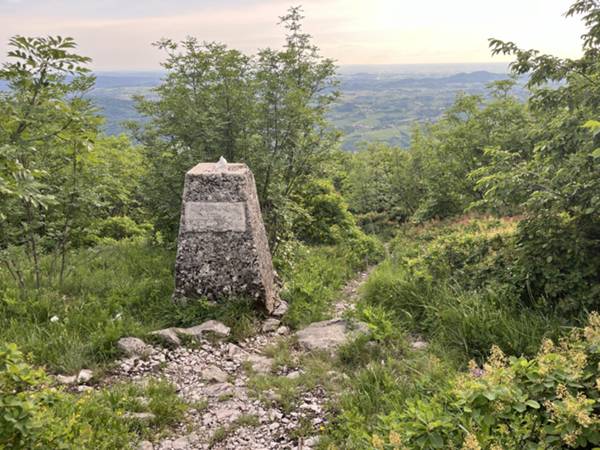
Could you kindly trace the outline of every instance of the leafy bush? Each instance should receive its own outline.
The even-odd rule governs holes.
[[[275,260],[276,266],[280,269],[284,284],[281,294],[282,298],[289,302],[290,308],[285,318],[286,322],[294,327],[325,319],[330,311],[332,301],[339,290],[343,285],[356,271],[364,268],[380,259],[383,254],[382,244],[375,238],[365,235],[358,229],[357,235],[350,237],[339,246],[329,246],[309,247],[301,245],[297,246],[292,254],[283,261],[280,254]]]
[[[45,407],[45,399],[30,394],[30,390],[43,382],[44,378],[43,371],[34,369],[25,363],[22,355],[17,349],[15,344],[0,347],[0,446],[14,448],[29,448],[39,437],[43,436],[46,425],[43,420],[43,416],[37,410]]]
[[[336,192],[332,183],[328,180],[313,180],[303,188],[299,202],[305,213],[297,218],[294,224],[294,233],[301,240],[308,243],[329,245],[337,243],[346,234],[355,232],[356,226],[354,218],[347,208],[347,204],[340,194]]]
[[[466,362],[470,358],[484,358],[493,344],[497,344],[505,351],[514,354],[534,354],[542,338],[558,334],[562,323],[569,323],[569,318],[560,318],[551,312],[524,306],[520,300],[514,258],[511,251],[515,222],[490,219],[468,219],[459,222],[405,229],[391,243],[391,257],[379,266],[370,277],[363,289],[363,304],[384,307],[404,328],[417,333],[422,333],[446,351],[452,352],[457,360]]]
[[[582,36],[582,52],[578,59],[565,59],[528,49],[522,49],[514,43],[493,39],[489,41],[492,54],[512,55],[514,61],[510,66],[515,77],[527,74],[527,88],[533,93],[528,101],[528,109],[533,119],[528,133],[533,144],[516,147],[501,145],[484,150],[488,162],[472,172],[471,177],[482,194],[480,204],[498,211],[508,207],[524,213],[526,217],[519,226],[518,235],[517,256],[522,279],[533,300],[566,315],[578,315],[581,310],[595,310],[599,308],[600,281],[598,275],[600,268],[600,166],[598,107],[600,99],[600,89],[596,81],[600,75],[597,59],[600,40],[600,24],[599,3],[594,0],[574,0],[565,15],[569,17],[581,17],[586,30]]]
[[[327,432],[321,439],[322,448],[360,450],[372,447],[371,440],[374,430],[381,430],[381,418],[395,412],[404,410],[407,399],[417,395],[430,396],[447,387],[448,379],[456,372],[452,365],[430,354],[405,352],[393,356],[385,354],[384,343],[375,344],[362,339],[342,349],[342,357],[351,358],[343,361],[345,370],[351,370],[346,382],[341,389],[341,394],[332,406],[336,413],[332,424],[328,427]]]
[[[481,369],[475,362],[471,363],[469,372],[455,376],[448,388],[440,391],[431,398],[417,394],[400,408],[381,418],[376,434],[372,436],[371,443],[374,448],[400,448],[423,449],[439,448],[494,449],[539,448],[550,449],[573,448],[590,448],[600,443],[599,389],[600,337],[600,316],[593,312],[585,329],[574,329],[569,336],[556,344],[550,340],[544,341],[538,353],[530,359],[523,357],[506,357],[499,348],[494,347],[490,356]]]
[[[391,244],[394,260],[407,266],[414,277],[430,280],[451,280],[466,289],[477,289],[496,283],[512,281],[510,264],[506,262],[506,257],[514,246],[515,221],[486,218],[468,218],[456,222],[444,223],[422,229],[405,229]]]
[[[77,396],[50,387],[48,378],[42,369],[35,369],[26,362],[23,355],[14,344],[0,345],[0,447],[18,450],[43,449],[56,449],[75,450],[90,448],[106,450],[131,448],[132,443],[142,437],[149,437],[150,430],[142,424],[126,417],[125,412],[151,412],[156,416],[152,421],[154,433],[181,421],[186,407],[178,397],[174,388],[164,381],[154,381],[144,388],[139,385],[123,384]],[[139,398],[147,398],[148,402],[141,403]]]
[[[560,214],[543,214],[523,220],[518,226],[514,256],[517,279],[521,285],[521,296],[524,302],[555,310],[560,314],[577,317],[584,311],[596,310],[600,305],[600,283],[598,279],[598,270],[600,266],[600,248],[598,230],[586,229],[578,218],[566,213]]]
[[[90,227],[86,239],[89,243],[99,243],[106,239],[119,240],[130,238],[139,238],[148,237],[152,229],[152,224],[137,224],[134,220],[127,216],[113,216],[108,218],[95,221]]]
[[[448,283],[425,281],[414,278],[406,269],[396,267],[387,260],[371,276],[364,287],[362,304],[382,307],[394,317],[395,322],[407,330],[416,333],[423,334],[447,352],[451,352],[457,360],[466,362],[469,358],[485,358],[492,344],[497,344],[505,351],[515,354],[533,354],[542,338],[559,332],[561,321],[553,315],[547,315],[531,310],[521,308],[502,292],[490,289],[475,291],[466,291]]]

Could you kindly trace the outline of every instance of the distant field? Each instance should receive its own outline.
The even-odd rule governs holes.
[[[458,64],[450,65],[429,65],[341,66],[340,71],[340,87],[342,96],[330,115],[331,122],[343,132],[343,149],[353,151],[366,142],[382,142],[405,147],[409,145],[411,129],[416,122],[435,121],[461,92],[485,95],[487,86],[490,82],[506,78],[506,66],[502,64]],[[151,95],[153,87],[160,83],[161,72],[146,73],[97,73],[97,86],[90,95],[106,116],[105,131],[110,134],[117,134],[123,131],[121,124],[124,120],[141,119],[133,105],[132,96],[138,94]],[[524,89],[518,88],[517,95],[524,96]]]

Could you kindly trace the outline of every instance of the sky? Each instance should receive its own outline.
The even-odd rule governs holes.
[[[585,31],[578,18],[566,19],[563,14],[573,0],[236,0],[0,0],[0,62],[5,60],[8,39],[15,34],[34,36],[58,34],[75,38],[79,45],[79,53],[93,58],[92,69],[97,70],[157,70],[164,55],[150,44],[164,37],[179,40],[191,35],[205,41],[219,41],[250,54],[260,48],[281,46],[285,34],[277,20],[290,6],[301,4],[304,9],[306,31],[311,34],[323,55],[335,59],[340,65],[355,64],[411,64],[500,62],[508,59],[490,56],[487,39],[491,37],[513,41],[523,48],[533,48],[562,57],[576,57],[580,52],[580,35]]]

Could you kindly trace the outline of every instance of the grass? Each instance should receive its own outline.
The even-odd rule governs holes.
[[[281,339],[275,344],[265,349],[265,354],[274,359],[273,373],[267,374],[259,374],[249,371],[250,377],[248,383],[249,393],[267,404],[271,404],[287,412],[291,412],[298,406],[303,394],[320,386],[333,390],[336,381],[330,372],[335,369],[334,361],[329,354],[316,352],[292,356],[292,348],[295,344],[293,339]],[[296,367],[300,369],[297,377],[292,378],[275,374],[279,368],[285,367],[292,368]]]
[[[399,325],[409,332],[426,336],[428,340],[447,352],[451,352],[464,363],[473,358],[483,360],[494,343],[509,354],[520,355],[530,355],[536,352],[540,342],[545,337],[552,337],[561,332],[562,326],[561,320],[555,316],[536,311],[521,308],[512,300],[504,296],[502,292],[489,289],[477,291],[466,291],[449,282],[433,283],[416,279],[409,273],[388,261],[375,271],[365,285],[363,300],[364,305],[375,305],[385,308]]]
[[[262,317],[254,302],[248,299],[225,299],[215,304],[200,299],[184,305],[176,305],[171,300],[174,285],[173,272],[174,252],[139,239],[104,244],[70,252],[64,285],[51,284],[35,290],[31,279],[27,280],[27,292],[21,292],[7,272],[0,268],[0,342],[14,342],[25,352],[31,354],[32,363],[44,366],[52,372],[73,373],[82,368],[102,368],[118,357],[115,341],[124,336],[146,337],[147,333],[161,328],[174,326],[183,327],[196,325],[207,319],[218,319],[232,328],[230,340],[237,341],[256,333]],[[341,247],[302,247],[287,261],[289,269],[282,271],[285,287],[282,295],[290,304],[290,310],[283,322],[295,327],[326,317],[332,300],[348,278],[367,262],[353,250]]]
[[[270,345],[263,349],[264,355],[273,359],[272,370],[274,373],[280,368],[287,366],[292,367],[295,363],[292,352],[292,348],[294,344],[294,337],[278,339],[275,343]]]
[[[382,249],[377,241],[373,240],[368,244],[375,248],[354,248],[350,245],[306,247],[302,246],[296,249],[292,265],[279,263],[285,267],[282,272],[285,283],[281,294],[282,298],[288,302],[290,307],[284,321],[287,325],[296,328],[318,321],[326,319],[330,316],[332,303],[345,283],[358,271],[363,269],[379,259],[382,253]]]
[[[244,427],[257,427],[260,423],[259,418],[255,415],[247,414],[243,414],[235,420],[226,426],[222,426],[216,429],[213,433],[209,440],[209,448],[213,447],[219,443],[225,440],[230,436],[238,429]]]
[[[96,403],[106,403],[117,416],[122,417],[127,412],[145,412],[153,414],[154,418],[149,423],[125,419],[129,429],[142,438],[150,438],[167,430],[184,419],[184,413],[191,406],[184,402],[177,394],[175,387],[166,381],[152,380],[145,386],[133,383],[124,383],[115,385],[100,391],[100,393],[93,396]]]
[[[338,448],[353,449],[372,448],[377,430],[393,428],[394,421],[420,401],[426,402],[441,392],[448,392],[449,384],[474,358],[479,365],[486,359],[494,344],[510,355],[535,355],[543,338],[561,337],[569,328],[562,318],[542,310],[523,307],[507,282],[506,267],[497,266],[498,254],[508,248],[515,225],[514,220],[466,218],[452,223],[441,223],[401,229],[389,246],[391,255],[373,271],[361,291],[361,296],[355,315],[369,325],[372,334],[360,338],[340,349],[336,369],[346,374],[330,408],[331,422],[319,444],[319,448]],[[408,345],[414,334],[424,338],[429,344],[426,350],[414,351]],[[425,427],[434,418],[420,417]]]
[[[235,299],[215,305],[199,299],[184,306],[174,304],[171,300],[173,289],[173,252],[141,241],[124,240],[119,242],[73,252],[70,256],[68,271],[63,286],[46,286],[39,290],[29,289],[24,296],[16,287],[6,272],[0,271],[0,341],[16,343],[24,352],[31,353],[34,364],[44,365],[52,371],[72,373],[83,367],[95,367],[105,365],[117,356],[115,342],[121,337],[130,335],[143,337],[148,332],[168,326],[191,326],[212,318],[221,320],[232,328],[232,339],[240,339],[255,332],[259,318],[253,303],[245,299]]]
[[[2,428],[5,434],[0,433],[0,448],[59,448],[70,449],[91,448],[100,450],[129,449],[136,441],[159,439],[169,433],[174,426],[184,420],[184,414],[189,406],[181,400],[173,386],[165,381],[155,380],[145,385],[126,382],[80,394],[67,393],[44,385],[38,385],[27,397],[27,404],[18,401],[18,394],[5,398],[17,402],[3,411],[7,413],[13,408],[23,407],[16,418],[16,422]],[[151,413],[150,419],[140,419],[129,415],[133,413]],[[11,373],[0,371],[0,378],[7,376],[13,377],[20,370],[13,367]],[[19,439],[11,439],[16,429],[20,435]]]
[[[423,335],[443,352],[452,353],[455,359],[464,363],[473,358],[482,361],[488,354],[493,343],[509,354],[518,355],[533,355],[544,337],[555,337],[565,331],[563,319],[542,310],[523,307],[508,280],[511,268],[498,263],[502,254],[510,244],[516,225],[516,221],[491,218],[464,218],[456,221],[401,229],[398,235],[390,244],[391,256],[372,273],[362,291],[362,307],[380,307],[391,316],[396,324],[411,333]]]

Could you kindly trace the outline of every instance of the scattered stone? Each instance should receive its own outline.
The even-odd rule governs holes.
[[[126,412],[123,414],[123,418],[131,420],[136,420],[142,422],[149,422],[155,419],[156,417],[153,413],[143,412]]]
[[[273,318],[269,318],[264,322],[262,327],[262,331],[266,333],[269,332],[273,332],[277,330],[280,324],[280,320]]]
[[[175,298],[192,298],[202,296],[212,300],[226,296],[244,295],[261,301],[268,312],[272,312],[277,300],[277,292],[271,255],[261,213],[253,174],[245,164],[230,164],[223,160],[219,163],[199,163],[185,174],[182,211],[175,268]]]
[[[215,384],[208,386],[203,390],[205,395],[211,397],[217,397],[225,395],[235,395],[235,387],[231,383],[225,382],[221,383]]]
[[[188,437],[184,436],[179,438],[175,440],[171,443],[171,448],[174,450],[185,450],[190,443],[190,441]]]
[[[122,359],[117,369],[119,377],[141,384],[153,379],[165,379],[174,385],[178,395],[192,406],[186,414],[185,420],[174,426],[172,436],[159,438],[151,447],[139,447],[138,450],[206,450],[210,448],[212,438],[220,430],[228,430],[227,435],[212,447],[216,450],[253,449],[259,450],[292,449],[312,450],[318,448],[318,432],[328,423],[327,404],[335,401],[320,384],[309,390],[302,386],[295,406],[290,411],[279,409],[283,401],[282,392],[274,388],[263,390],[257,397],[251,382],[251,376],[243,370],[248,364],[257,373],[272,373],[298,382],[304,370],[298,366],[298,350],[309,348],[334,347],[365,330],[364,324],[352,325],[340,319],[313,324],[297,333],[302,337],[303,333],[317,339],[318,343],[300,345],[292,350],[292,363],[278,368],[274,373],[274,360],[264,355],[264,349],[275,344],[291,331],[275,319],[264,322],[274,324],[267,331],[254,335],[235,344],[206,338],[208,333],[215,329],[223,335],[230,332],[221,322],[211,321],[186,330],[171,329],[179,339],[184,334],[198,338],[199,345],[191,347],[169,345],[165,348],[154,347],[151,355],[145,359],[134,356]],[[145,413],[127,413],[126,418],[140,420],[146,427],[153,418]],[[335,382],[346,375],[331,370],[323,376]],[[255,418],[239,422],[239,426],[229,426],[242,417]],[[137,403],[141,408],[147,399],[139,397]],[[299,431],[310,436],[303,440],[298,437]],[[88,385],[79,388],[92,389]],[[338,335],[331,330],[340,331]]]
[[[304,440],[304,445],[307,447],[313,447],[317,445],[319,441],[319,440],[318,436],[312,436]]]
[[[138,444],[137,449],[138,450],[154,450],[154,448],[153,444],[149,441],[142,441]]]
[[[290,330],[289,327],[285,326],[280,326],[276,331],[277,334],[281,335],[285,335],[289,334]]]
[[[230,343],[227,348],[227,353],[230,359],[235,360],[241,360],[245,359],[248,355],[245,351],[238,346],[234,344]]]
[[[212,382],[218,382],[222,383],[226,382],[228,378],[228,374],[219,368],[215,366],[209,366],[209,367],[201,371],[201,377],[205,380]]]
[[[117,347],[125,354],[130,357],[136,356],[137,357],[145,357],[149,356],[152,352],[152,347],[148,345],[138,338],[132,337],[126,337],[118,340]]]
[[[411,344],[412,349],[417,350],[423,350],[427,348],[428,347],[428,343],[424,341],[418,340],[414,341]]]
[[[87,369],[83,369],[78,373],[76,381],[81,384],[88,383],[93,377],[93,373],[91,370]]]
[[[280,300],[280,301],[273,311],[271,313],[272,316],[277,317],[281,317],[285,315],[289,308],[289,307],[288,303],[282,300]]]
[[[74,376],[57,375],[55,378],[59,384],[68,385],[74,384],[77,380],[77,376],[73,375]]]
[[[223,423],[232,422],[241,416],[241,412],[238,408],[229,406],[227,405],[223,405],[217,409],[214,413],[218,423]]]
[[[300,347],[308,351],[319,350],[331,351],[348,342],[359,334],[368,332],[366,325],[359,323],[354,327],[346,320],[342,319],[333,319],[311,324],[305,328],[297,332],[296,335]]]
[[[156,336],[164,343],[171,346],[175,347],[179,347],[181,345],[181,341],[177,334],[176,330],[172,328],[168,328],[166,329],[158,330],[150,333],[151,335]]]
[[[271,371],[273,363],[273,359],[261,355],[255,354],[250,354],[246,360],[246,362],[250,364],[252,370],[258,373],[268,373]]]
[[[220,337],[227,337],[230,333],[230,328],[226,326],[222,323],[218,321],[214,320],[210,320],[198,325],[193,327],[181,329],[182,328],[176,329],[176,333],[191,336],[197,339],[201,339],[205,334],[212,333]]]

